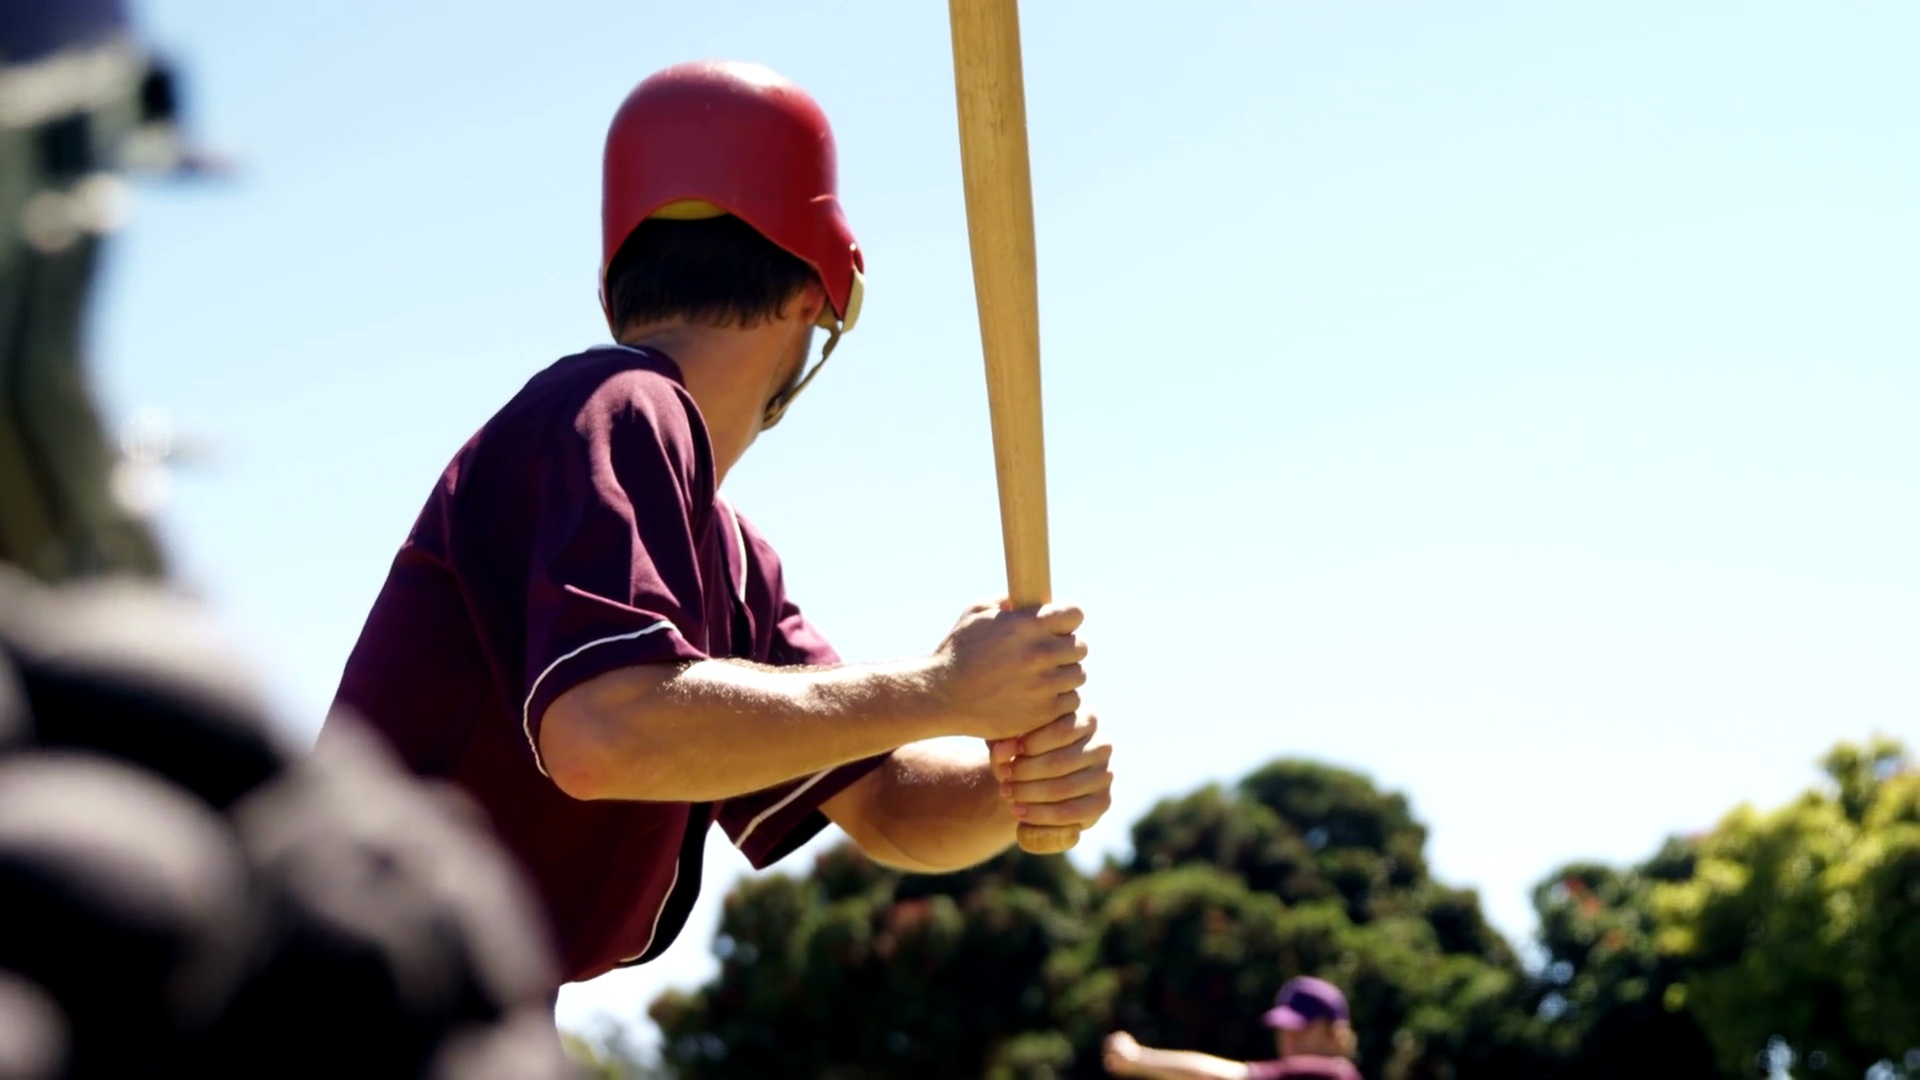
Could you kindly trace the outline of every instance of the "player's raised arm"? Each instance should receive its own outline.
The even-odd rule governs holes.
[[[1166,1050],[1140,1045],[1128,1032],[1116,1032],[1109,1036],[1103,1048],[1103,1062],[1110,1075],[1148,1080],[1248,1080],[1249,1068],[1246,1063],[1192,1051]]]

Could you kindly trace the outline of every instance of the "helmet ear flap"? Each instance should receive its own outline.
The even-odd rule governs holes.
[[[852,331],[857,322],[862,309],[864,297],[864,275],[857,263],[852,270],[851,284],[844,314],[840,319],[836,328],[828,328],[834,330],[836,335]]]
[[[829,299],[815,322],[815,326],[832,334],[835,342],[840,335],[851,332],[857,322],[862,306],[864,290],[864,278],[862,272],[857,268],[852,271],[852,282],[844,315],[836,314]]]

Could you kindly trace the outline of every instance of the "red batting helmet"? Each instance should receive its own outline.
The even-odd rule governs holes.
[[[603,252],[600,270],[601,303],[606,304],[606,274],[617,252],[640,223],[649,218],[689,219],[732,214],[811,267],[822,281],[830,310],[819,324],[831,334],[821,359],[857,320],[863,293],[863,257],[837,200],[836,150],[828,120],[819,105],[797,84],[758,64],[708,61],[675,65],[649,76],[632,90],[616,113],[608,132],[603,163]]]

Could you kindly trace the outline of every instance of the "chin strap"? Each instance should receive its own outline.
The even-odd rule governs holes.
[[[789,389],[782,392],[769,401],[763,418],[762,431],[770,430],[778,424],[791,404],[810,383],[824,366],[842,336],[841,322],[835,320],[825,327],[830,334],[822,350],[820,360],[800,379]]]
[[[816,325],[830,334],[823,347],[819,361],[791,388],[775,396],[767,405],[761,430],[766,431],[777,425],[795,398],[808,386],[828,360],[845,332],[850,331],[859,317],[864,297],[864,276],[857,268],[853,274],[852,286],[844,318],[836,316],[831,307],[823,311]]]

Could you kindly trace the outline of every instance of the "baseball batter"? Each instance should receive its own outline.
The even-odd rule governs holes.
[[[569,981],[658,957],[681,929],[699,888],[704,834],[717,822],[756,867],[776,861],[834,822],[874,859],[910,871],[943,872],[978,863],[1011,845],[1018,823],[1091,826],[1109,806],[1109,748],[1081,703],[1081,612],[1067,603],[1014,611],[1002,602],[973,605],[928,656],[889,664],[845,664],[787,595],[776,550],[719,492],[730,470],[820,370],[806,368],[816,327],[827,331],[820,364],[859,315],[865,264],[836,196],[835,145],[823,111],[799,86],[758,65],[705,63],[674,66],[639,83],[617,111],[605,143],[601,299],[614,339],[541,370],[460,449],[433,488],[348,660],[329,728],[364,721],[383,734],[418,773],[448,779],[476,798],[542,893]],[[974,752],[926,742],[944,735],[985,739]]]

